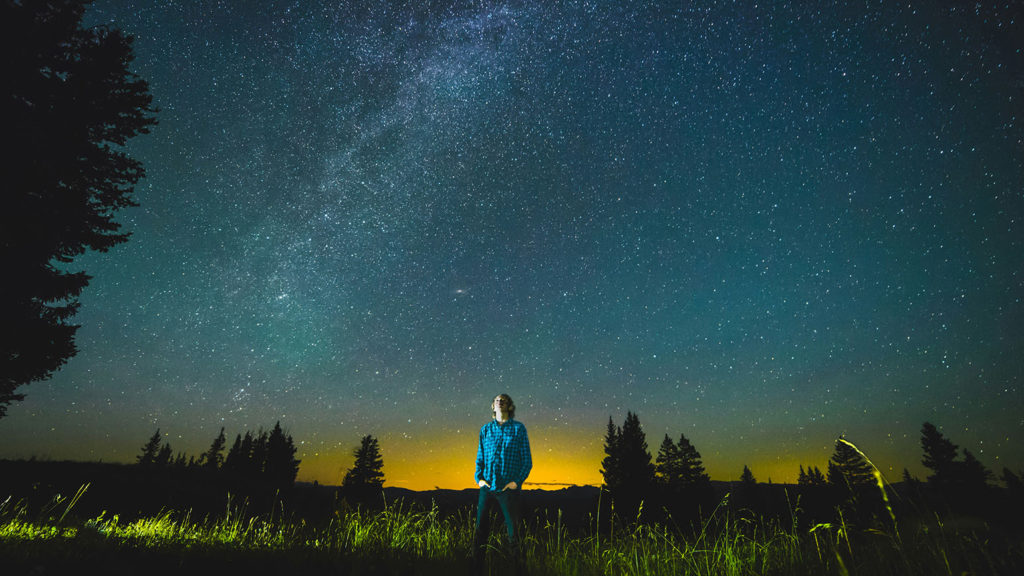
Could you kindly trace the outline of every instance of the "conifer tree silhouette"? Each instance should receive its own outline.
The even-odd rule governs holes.
[[[703,466],[700,454],[685,435],[681,435],[678,444],[672,441],[670,437],[666,434],[659,451],[656,461],[655,470],[656,479],[662,484],[676,490],[693,487],[710,481]]]
[[[714,490],[703,466],[700,454],[684,434],[680,435],[679,443],[674,442],[666,433],[657,456],[655,466],[655,479],[663,499],[662,506],[676,521],[684,521],[696,519],[702,511],[713,504],[715,497]]]
[[[224,449],[226,441],[224,433],[224,428],[222,427],[218,435],[211,444],[210,448],[201,456],[201,465],[205,468],[211,470],[218,470],[221,466],[224,458],[222,453]]]
[[[751,471],[747,465],[745,464],[739,480],[742,487],[747,488],[753,488],[756,484],[756,479]]]
[[[157,469],[164,469],[168,468],[171,462],[173,453],[171,445],[168,443],[163,443],[153,462],[153,467]]]
[[[875,482],[871,467],[857,451],[845,442],[837,439],[833,454],[829,462],[828,473],[828,483],[838,489],[841,494],[848,495],[862,488],[875,486]]]
[[[934,472],[926,478],[931,486],[941,488],[946,488],[955,484],[957,475],[957,454],[958,446],[945,437],[931,422],[923,422],[921,444],[923,452],[922,464]]]
[[[651,490],[655,485],[655,467],[638,416],[630,411],[622,427],[616,427],[610,417],[605,442],[606,456],[602,463],[602,473],[604,477],[604,488],[611,495],[619,513],[626,517],[632,517],[637,513],[640,503],[652,494]]]
[[[682,473],[679,458],[679,450],[668,434],[665,434],[663,441],[659,449],[655,462],[655,478],[659,484],[670,489],[680,486]]]
[[[287,490],[293,487],[299,467],[300,461],[295,458],[296,449],[291,436],[284,433],[278,421],[268,437],[267,444],[267,456],[264,468],[264,473],[269,486],[276,490]],[[383,483],[383,473],[379,478]]]
[[[159,453],[162,437],[158,428],[142,448],[142,452],[137,458],[137,464],[141,467],[145,468],[152,467]]]
[[[359,447],[354,450],[355,461],[353,466],[346,474],[343,480],[342,488],[345,493],[357,500],[367,501],[379,494],[385,479],[383,471],[383,461],[377,439],[370,434],[362,437]]]
[[[627,416],[618,439],[618,449],[621,467],[622,479],[621,490],[632,494],[641,495],[652,486],[654,479],[654,464],[638,416],[631,412],[627,412]]]
[[[619,445],[619,438],[621,434],[621,428],[616,426],[613,421],[610,415],[605,436],[604,445],[605,458],[602,461],[602,467],[601,472],[604,480],[603,487],[607,490],[611,492],[618,490],[622,483],[621,461]]]
[[[127,69],[133,58],[131,37],[110,27],[82,28],[82,20],[87,0],[38,0],[29,2],[4,2],[0,8],[0,42],[6,59],[0,108],[6,142],[4,191],[0,206],[0,258],[7,281],[0,283],[0,419],[9,405],[24,398],[16,388],[48,377],[77,352],[74,337],[78,327],[69,322],[79,307],[78,297],[91,278],[84,272],[65,272],[62,266],[90,249],[102,252],[129,239],[113,216],[117,209],[135,205],[132,195],[134,186],[143,175],[142,165],[122,151],[128,139],[148,131],[155,121],[148,84]]]

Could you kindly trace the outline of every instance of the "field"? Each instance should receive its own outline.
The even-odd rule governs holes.
[[[76,516],[76,504],[90,489],[86,483],[74,496],[56,497],[38,508],[10,497],[0,503],[0,563],[4,574],[70,574],[86,567],[99,568],[103,574],[185,574],[230,572],[248,574],[469,574],[473,522],[470,508],[444,512],[437,507],[394,501],[372,510],[338,506],[319,521],[310,522],[291,513],[283,503],[264,513],[248,513],[246,503],[228,500],[221,512],[195,517],[191,511],[166,510],[153,515],[126,519],[103,512],[85,517]],[[893,518],[886,514],[857,526],[839,517],[838,522],[801,525],[799,500],[792,505],[788,523],[729,507],[725,502],[689,529],[678,529],[672,521],[648,522],[589,514],[585,523],[570,529],[559,510],[547,511],[523,521],[522,553],[526,574],[613,575],[693,574],[698,575],[903,575],[1024,574],[1024,539],[1021,531],[995,528],[974,518],[940,519],[939,515]],[[511,559],[501,538],[492,535],[485,574],[513,574]]]

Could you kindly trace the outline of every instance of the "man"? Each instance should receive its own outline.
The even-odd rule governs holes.
[[[478,503],[474,539],[474,567],[481,568],[488,531],[484,525],[488,502],[492,498],[496,500],[503,514],[508,535],[509,542],[518,563],[519,557],[517,530],[519,518],[521,488],[533,467],[527,431],[523,424],[514,419],[515,405],[507,394],[501,394],[494,399],[492,406],[493,420],[481,427],[476,462],[476,479],[479,489]]]

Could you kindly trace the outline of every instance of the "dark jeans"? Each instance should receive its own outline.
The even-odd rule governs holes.
[[[479,491],[474,537],[473,563],[476,568],[482,568],[485,549],[489,534],[489,524],[487,516],[488,504],[492,498],[497,501],[503,515],[514,562],[518,562],[519,544],[517,530],[520,517],[520,489],[506,490],[498,492],[482,487]]]

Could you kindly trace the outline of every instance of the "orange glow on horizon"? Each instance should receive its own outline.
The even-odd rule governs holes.
[[[384,464],[385,486],[398,487],[421,491],[438,488],[447,489],[474,488],[476,445],[476,434],[467,434],[457,438],[443,439],[425,445],[381,438],[380,443]],[[530,430],[533,467],[526,484],[527,489],[556,489],[571,485],[601,485],[600,463],[604,449],[599,443],[580,443],[578,436],[550,432],[541,428],[536,431]],[[315,482],[326,485],[340,485],[345,473],[352,466],[352,453],[349,449],[336,452],[299,455],[301,460],[298,481]]]

